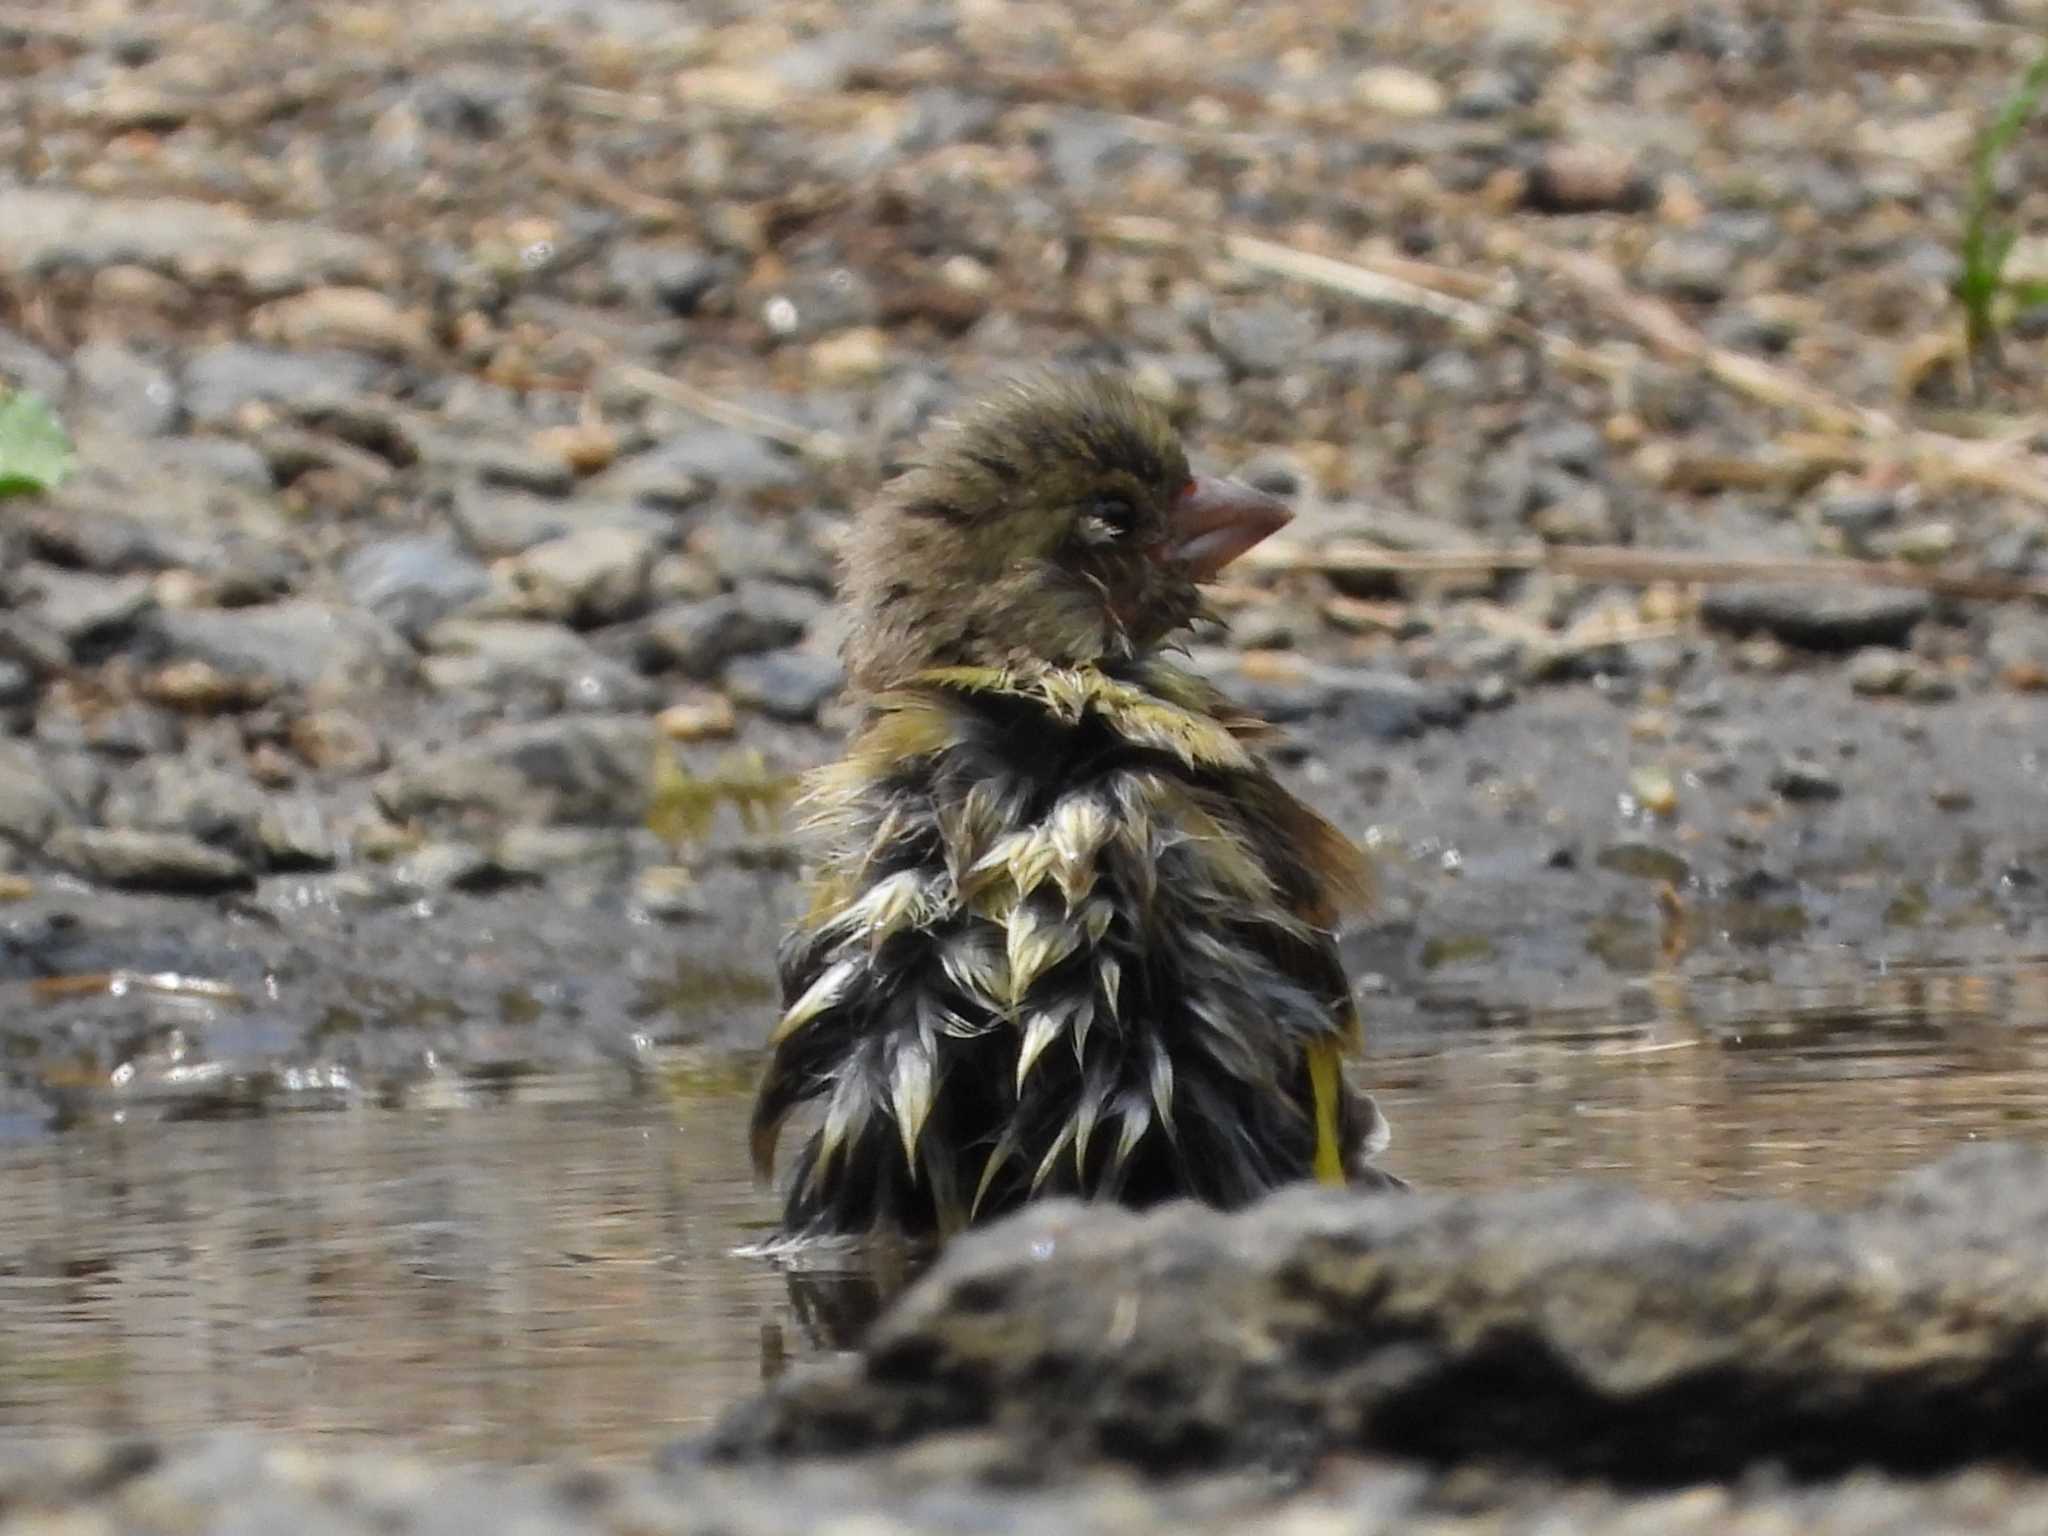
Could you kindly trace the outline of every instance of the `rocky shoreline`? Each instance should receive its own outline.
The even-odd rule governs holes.
[[[676,1445],[654,1468],[534,1469],[508,1477],[239,1434],[180,1444],[86,1441],[17,1451],[0,1466],[0,1531],[16,1536],[86,1529],[470,1530],[494,1521],[537,1532],[880,1530],[1415,1530],[1774,1531],[2033,1530],[2048,1510],[2040,1418],[2048,1388],[2040,1344],[2048,1303],[2036,1260],[2048,1221],[2048,1156],[2033,1148],[1985,1145],[1910,1174],[1855,1211],[1826,1214],[1766,1200],[1669,1207],[1596,1183],[1472,1198],[1285,1194],[1237,1216],[1178,1206],[1144,1216],[1056,1202],[959,1241],[881,1322],[858,1355],[798,1369],[701,1440]]]

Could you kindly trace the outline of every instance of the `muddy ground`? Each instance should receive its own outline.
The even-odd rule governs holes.
[[[1198,458],[1294,498],[1297,524],[1236,571],[1198,663],[1291,730],[1286,773],[1379,856],[1383,893],[1346,941],[1382,1039],[1545,1007],[1670,1007],[1671,978],[1793,987],[1915,962],[1990,964],[2042,953],[2048,921],[2048,355],[2041,313],[2010,316],[2000,359],[1971,371],[1953,298],[1973,134],[2006,95],[2045,18],[2039,3],[1622,5],[1570,0],[1443,4],[735,5],[82,2],[14,7],[0,21],[0,378],[53,400],[76,435],[80,472],[52,496],[0,503],[0,1135],[35,1139],[104,1113],[210,1114],[476,1093],[564,1065],[743,1080],[802,855],[786,810],[792,774],[831,755],[843,720],[830,597],[835,536],[928,419],[1000,375],[1046,364],[1117,366],[1176,413]],[[1997,212],[2021,234],[2014,270],[2048,269],[2048,135],[2031,129],[1996,169]]]

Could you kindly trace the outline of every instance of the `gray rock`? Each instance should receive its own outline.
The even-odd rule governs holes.
[[[174,437],[151,444],[152,464],[166,466],[183,475],[231,485],[242,491],[266,496],[275,487],[266,457],[250,443],[223,437]]]
[[[641,454],[623,459],[587,483],[586,490],[589,495],[640,505],[668,514],[683,512],[702,503],[718,490],[709,477],[684,466],[679,467],[657,454]]]
[[[414,643],[439,621],[483,595],[491,587],[487,570],[444,537],[416,537],[382,540],[362,546],[347,558],[339,572],[343,589],[353,604],[370,612]]]
[[[30,848],[40,846],[57,827],[71,819],[72,811],[41,762],[28,747],[0,741],[0,837]]]
[[[732,276],[730,262],[692,245],[642,240],[630,240],[614,243],[607,254],[605,268],[608,279],[626,297],[641,302],[653,302],[682,318],[694,314],[713,290]]]
[[[1688,880],[1692,873],[1690,864],[1683,856],[1665,847],[1638,839],[1622,839],[1604,846],[1594,858],[1598,867],[1634,878],[1679,884]]]
[[[0,187],[0,272],[21,278],[41,278],[67,268],[93,270],[116,265],[139,265],[193,282],[214,283],[226,278],[258,296],[290,292],[319,283],[359,283],[378,287],[396,280],[396,265],[383,247],[366,238],[305,224],[255,219],[231,205],[173,198],[104,198],[66,189],[16,186]]]
[[[151,580],[148,576],[106,577],[37,565],[24,568],[19,577],[18,592],[35,605],[38,614],[65,640],[75,658],[83,659],[119,642],[155,604]]]
[[[1822,524],[1839,532],[1852,547],[1861,548],[1875,535],[1894,525],[1899,510],[1896,495],[1884,490],[1856,489],[1828,496],[1819,505],[1819,516]]]
[[[188,357],[183,372],[185,409],[200,424],[229,424],[243,407],[259,401],[296,409],[345,399],[368,388],[380,370],[375,360],[361,353],[341,351],[294,352],[234,342],[201,349]]]
[[[1805,586],[1789,584],[1740,584],[1711,589],[1702,600],[1701,615],[1707,624],[1742,636],[1761,631],[1787,643],[1822,651],[1847,651],[1874,645],[1903,646],[1914,627],[1930,615],[1931,599],[1917,591],[1847,586]]]
[[[737,658],[726,666],[723,682],[726,691],[735,702],[781,720],[805,723],[814,720],[820,707],[844,686],[844,668],[835,657],[797,650],[786,649]]]
[[[32,393],[53,404],[62,400],[69,383],[69,374],[63,363],[18,334],[0,326],[0,381],[12,388]]]
[[[540,881],[566,872],[585,870],[602,874],[614,873],[624,867],[631,856],[628,836],[618,829],[594,827],[521,825],[508,828],[494,845],[493,854],[496,864],[510,875]]]
[[[236,854],[184,833],[122,828],[67,828],[58,829],[47,842],[47,852],[52,859],[91,879],[116,887],[171,892],[209,892],[249,884],[250,867]]]
[[[691,871],[675,865],[656,865],[641,870],[635,880],[632,899],[635,909],[656,920],[667,922],[695,921],[709,915],[711,908]]]
[[[327,816],[318,804],[302,798],[277,798],[264,805],[256,824],[256,842],[266,868],[273,871],[292,872],[328,869],[336,863],[337,854],[335,840]]]
[[[1238,374],[1256,376],[1276,374],[1301,366],[1317,336],[1314,319],[1299,306],[1268,297],[1245,303],[1218,306],[1208,318],[1208,332],[1216,349]]]
[[[1639,262],[1638,274],[1644,285],[1664,294],[1703,303],[1716,303],[1727,294],[1735,279],[1738,253],[1733,243],[1706,233],[1660,236]]]
[[[420,744],[403,751],[375,784],[375,797],[388,816],[399,821],[457,818],[506,823],[638,824],[647,812],[657,736],[650,718],[635,716],[573,716],[496,727],[449,745]]]
[[[874,1327],[859,1357],[795,1377],[728,1417],[712,1441],[715,1456],[775,1465],[971,1436],[970,1467],[1048,1487],[1104,1462],[1159,1476],[1237,1468],[1304,1473],[1338,1455],[1523,1465],[1679,1487],[1778,1466],[1812,1477],[1864,1466],[1927,1474],[1988,1458],[2037,1458],[2035,1420],[2012,1409],[2048,1390],[2038,1339],[2048,1327],[2048,1284],[2038,1258],[2048,1240],[2048,1153],[2011,1144],[1973,1148],[1896,1184],[1857,1212],[1821,1214],[1771,1202],[1712,1202],[1675,1210],[1618,1186],[1571,1185],[1464,1198],[1293,1190],[1234,1216],[1180,1204],[1145,1215],[1060,1201],[953,1242],[933,1270]]]
[[[799,517],[761,516],[731,508],[719,508],[704,518],[687,538],[690,550],[706,560],[728,581],[741,582],[753,579],[784,582],[830,591],[833,576],[831,558],[820,538],[826,530],[815,521]]]
[[[596,528],[624,529],[661,542],[673,536],[673,521],[667,515],[624,502],[585,499],[557,500],[471,481],[457,488],[450,511],[451,520],[468,548],[480,558],[494,559],[518,555],[538,544]]]
[[[508,564],[507,575],[521,609],[531,616],[592,628],[631,617],[646,606],[651,572],[660,549],[657,539],[643,530],[602,526],[581,529],[530,547]]]
[[[33,704],[39,690],[40,681],[35,672],[22,662],[0,655],[0,710]]]
[[[449,620],[424,637],[430,655],[422,667],[428,684],[443,694],[482,693],[506,700],[523,692],[538,693],[547,707],[602,712],[652,708],[658,700],[658,689],[630,667],[599,652],[587,640],[554,624],[487,620]]]
[[[1789,801],[1820,801],[1840,798],[1844,790],[1839,777],[1811,758],[1794,755],[1783,759],[1773,771],[1769,781],[1772,789]]]
[[[360,609],[306,599],[236,609],[159,610],[148,617],[149,644],[159,659],[199,659],[236,678],[268,678],[280,684],[334,698],[379,692],[411,678],[416,658],[405,638],[381,619]]]
[[[575,471],[558,456],[537,452],[524,442],[495,435],[495,429],[426,430],[414,428],[420,461],[432,474],[455,478],[470,477],[482,488],[500,487],[553,499],[567,496],[578,487]]]
[[[1316,681],[1327,701],[1325,708],[1342,724],[1342,729],[1373,740],[1390,741],[1409,738],[1434,727],[1456,727],[1468,717],[1472,701],[1462,687],[1420,681],[1394,671],[1379,668],[1326,666],[1316,669]]]
[[[1871,647],[1857,652],[1850,660],[1846,674],[1851,689],[1860,695],[1905,697],[1920,702],[1931,702],[1953,697],[1957,686],[1948,675],[1907,652],[1881,647]]]
[[[807,477],[801,460],[762,438],[723,427],[691,427],[667,437],[650,451],[630,461],[639,474],[657,476],[674,483],[695,481],[731,494],[798,485]]]
[[[16,663],[40,681],[64,670],[70,663],[69,647],[63,636],[45,620],[37,616],[16,612],[0,612],[0,657]]]
[[[51,693],[41,696],[35,730],[42,745],[71,748],[118,758],[143,758],[179,753],[184,743],[178,721],[166,710],[137,701],[121,702],[109,708],[90,707],[74,693]]]
[[[1414,337],[1382,329],[1354,328],[1334,332],[1317,339],[1309,354],[1309,360],[1316,371],[1367,384],[1386,383],[1412,368],[1420,359]]]
[[[131,348],[116,342],[94,341],[83,346],[73,355],[74,389],[73,405],[81,420],[108,427],[133,437],[146,438],[169,432],[176,424],[181,410],[177,386],[167,370]]]
[[[737,592],[697,601],[668,604],[638,625],[638,648],[642,663],[652,669],[674,669],[696,679],[710,679],[732,657],[790,646],[802,637],[803,627],[794,614],[766,603],[756,612]]]
[[[475,891],[503,883],[505,874],[488,850],[465,841],[430,841],[393,863],[387,872],[390,881],[407,891],[433,893],[449,890]]]
[[[2048,616],[2017,607],[2002,607],[1993,615],[1985,644],[1986,659],[1999,677],[2011,687],[2034,690],[2048,689]]]
[[[879,315],[879,301],[872,283],[860,271],[844,266],[822,270],[811,266],[795,268],[784,282],[761,305],[762,318],[771,334],[788,341],[808,340],[856,327],[874,324]]]
[[[253,859],[261,843],[260,825],[270,803],[267,794],[249,779],[227,770],[193,765],[183,758],[170,757],[139,764],[139,771],[117,781],[101,811],[101,818],[111,827],[145,831],[183,833],[209,845],[226,849],[245,862]]]

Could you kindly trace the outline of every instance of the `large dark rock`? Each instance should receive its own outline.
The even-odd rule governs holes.
[[[1869,1466],[1920,1474],[1993,1458],[2048,1466],[2048,1153],[2007,1145],[1964,1151],[1843,1215],[1766,1202],[1721,1202],[1677,1210],[1616,1187],[1581,1185],[1467,1198],[1288,1192],[1238,1216],[1178,1205],[1147,1215],[1053,1203],[959,1242],[877,1327],[859,1359],[795,1380],[729,1417],[714,1442],[727,1460],[853,1454],[976,1431],[989,1469],[1036,1481],[1106,1462],[1160,1475],[1237,1467],[1303,1472],[1336,1452],[1385,1452],[1447,1465],[1480,1459],[1638,1485],[1731,1477],[1767,1464],[1811,1475]]]

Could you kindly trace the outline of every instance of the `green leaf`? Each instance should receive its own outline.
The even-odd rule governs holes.
[[[35,493],[51,489],[69,475],[75,465],[70,441],[51,409],[38,397],[25,392],[0,396],[0,497]]]
[[[2005,290],[2011,297],[2018,308],[2025,309],[2048,305],[2048,280],[2028,280],[2005,284]]]

